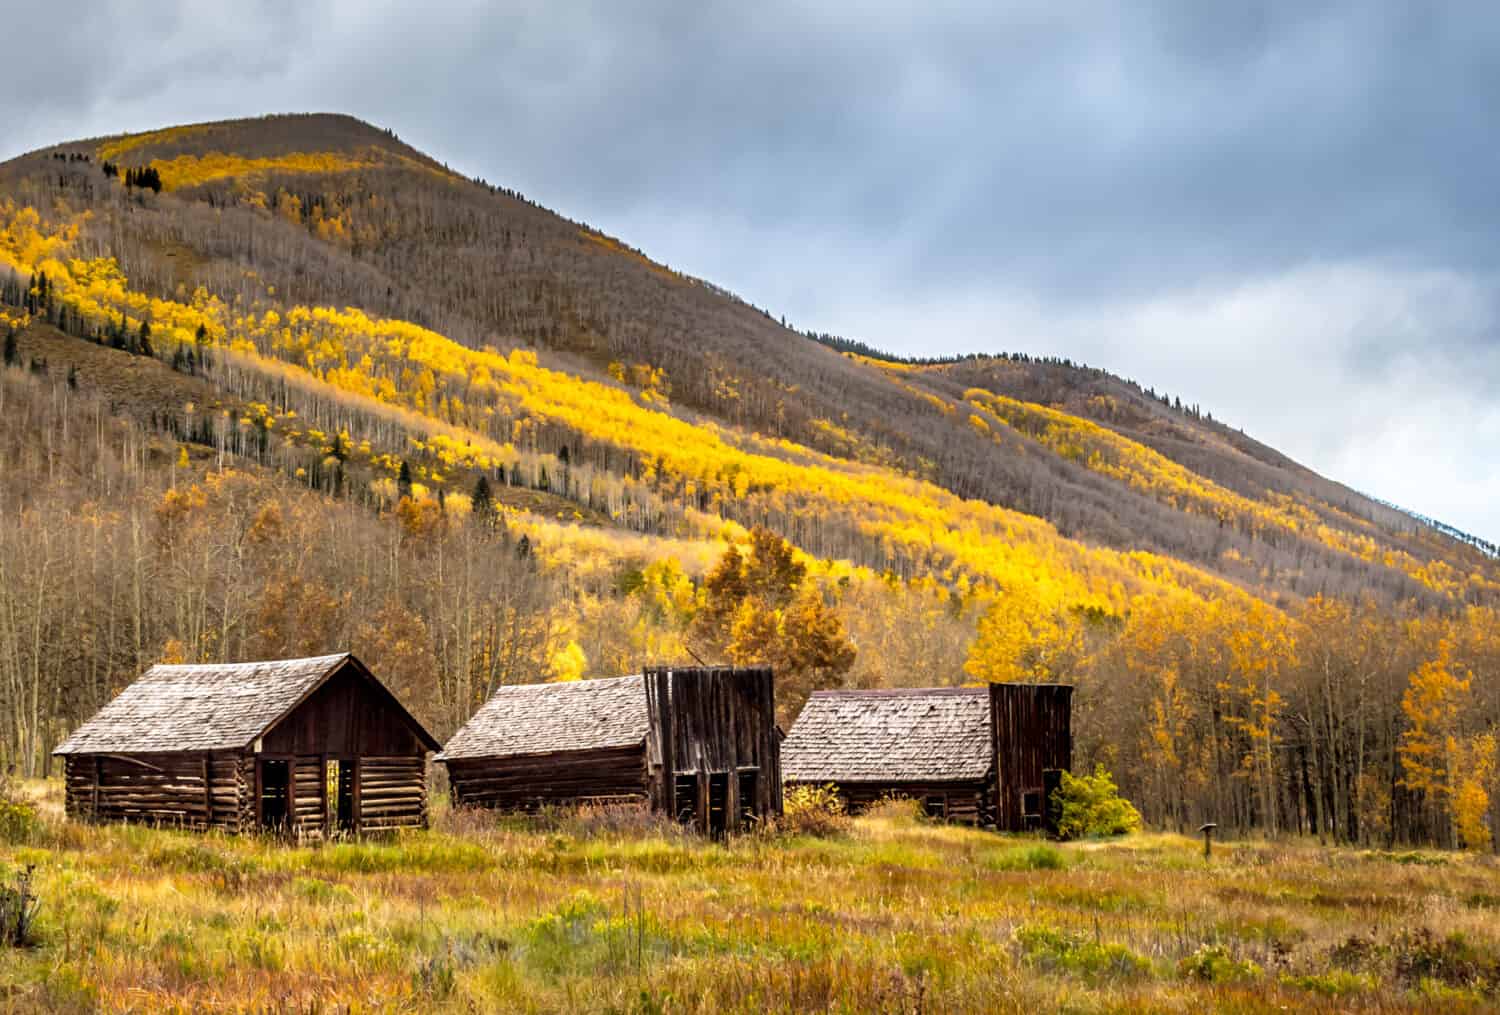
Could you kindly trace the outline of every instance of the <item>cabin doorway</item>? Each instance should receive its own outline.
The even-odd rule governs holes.
[[[329,835],[349,834],[354,830],[354,805],[353,794],[355,762],[351,759],[330,758],[326,764],[324,797],[327,805],[325,825]]]
[[[709,773],[708,782],[708,833],[715,838],[722,838],[727,834],[729,823],[728,791],[730,777],[727,772]]]
[[[259,761],[260,798],[259,802],[260,824],[263,829],[278,831],[285,830],[289,816],[289,788],[290,766],[287,760],[266,760]]]
[[[680,823],[696,826],[697,820],[699,797],[697,776],[693,773],[675,775],[674,784],[675,818]]]
[[[758,772],[754,770],[747,770],[738,772],[738,826],[740,830],[748,829],[759,816],[758,799]]]

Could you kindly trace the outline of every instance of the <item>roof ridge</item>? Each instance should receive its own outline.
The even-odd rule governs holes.
[[[164,663],[155,663],[145,672],[164,671],[214,670],[282,665],[309,665],[317,663],[332,663],[333,661],[352,657],[352,652],[345,651],[322,655],[278,659],[246,660],[234,662]]]

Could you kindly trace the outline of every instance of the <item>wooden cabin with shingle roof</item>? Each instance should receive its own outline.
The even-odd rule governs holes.
[[[451,740],[437,759],[447,767],[453,804],[515,810],[584,803],[641,802],[714,836],[781,813],[780,736],[775,726],[773,677],[769,668],[650,668],[642,674],[614,678],[502,687]]]
[[[1006,830],[1023,830],[1047,826],[1049,818],[1044,804],[1060,773],[1071,765],[1070,687],[1065,685],[993,684],[983,687],[814,692],[782,745],[783,773],[788,785],[832,785],[854,812],[888,796],[917,799],[927,814],[938,818]]]
[[[306,837],[426,826],[426,755],[441,746],[359,660],[348,653],[311,658],[247,663],[154,666],[106,705],[53,751],[64,759],[67,816],[86,821],[131,821],[234,832],[275,831]]]

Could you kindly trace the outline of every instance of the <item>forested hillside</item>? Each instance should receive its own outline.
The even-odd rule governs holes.
[[[383,131],[343,116],[272,117],[68,143],[0,165],[0,333],[5,335],[0,444],[0,666],[5,762],[34,773],[63,733],[151,662],[166,658],[211,660],[354,649],[446,736],[501,683],[620,673],[650,662],[723,659],[776,664],[786,720],[813,687],[1062,679],[1076,683],[1080,762],[1105,762],[1154,821],[1307,830],[1349,840],[1420,839],[1483,848],[1499,812],[1494,736],[1500,720],[1500,566],[1481,547],[1315,474],[1198,409],[1097,369],[1013,355],[911,364],[806,338],[749,303],[499,187],[462,178]]]

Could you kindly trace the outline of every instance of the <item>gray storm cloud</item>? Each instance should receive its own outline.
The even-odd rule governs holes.
[[[1500,14],[1485,4],[1276,3],[1239,7],[1202,3],[847,6],[435,3],[397,12],[359,3],[156,5],[150,19],[129,3],[76,11],[68,42],[10,49],[0,148],[7,155],[62,139],[267,111],[340,110],[373,120],[459,169],[518,189],[552,207],[624,237],[665,262],[725,285],[797,323],[912,354],[1015,349],[1071,356],[1180,394],[1335,478],[1493,538],[1500,537],[1496,309],[1500,232],[1491,185],[1500,151],[1492,109],[1500,91]],[[33,5],[8,16],[19,37],[47,39],[58,11]]]

